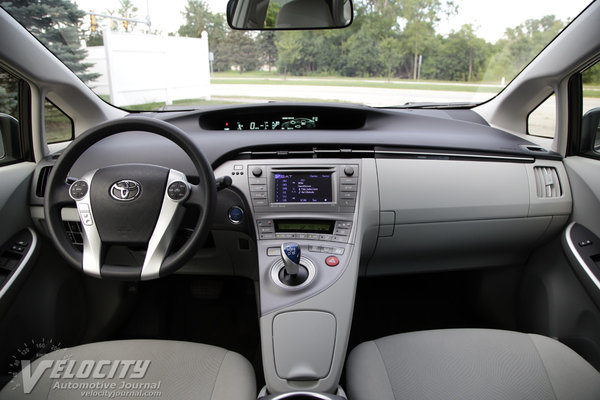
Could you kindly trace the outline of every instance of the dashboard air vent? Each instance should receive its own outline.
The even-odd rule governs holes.
[[[36,196],[39,197],[44,197],[46,185],[49,176],[52,169],[52,166],[47,166],[40,169],[36,189]]]
[[[562,194],[560,182],[556,169],[552,167],[534,167],[534,171],[536,182],[536,190],[538,198],[556,198],[561,196]]]

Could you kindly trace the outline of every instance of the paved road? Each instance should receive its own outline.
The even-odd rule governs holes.
[[[362,87],[315,86],[311,85],[289,85],[239,84],[211,84],[211,97],[224,97],[228,98],[237,97],[271,99],[275,100],[288,98],[347,102],[364,104],[372,106],[386,106],[399,105],[409,102],[474,102],[486,100],[493,95],[491,93],[439,91],[408,89],[397,89]]]

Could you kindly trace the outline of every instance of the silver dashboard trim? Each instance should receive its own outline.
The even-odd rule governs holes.
[[[279,287],[286,290],[291,291],[297,291],[305,288],[311,284],[315,278],[317,273],[316,268],[313,262],[305,256],[301,256],[300,261],[300,265],[304,266],[308,271],[308,276],[305,282],[297,286],[289,286],[282,283],[279,278],[279,273],[285,266],[283,260],[280,258],[274,262],[271,268],[270,275],[273,282]]]
[[[582,268],[599,290],[600,288],[600,282],[598,279],[589,268],[585,262],[581,257],[570,236],[571,231],[576,222],[571,222],[568,226],[565,231],[565,238],[570,250]]]
[[[0,299],[2,298],[12,285],[18,278],[21,273],[30,260],[33,254],[38,242],[37,235],[34,230],[28,227],[27,229],[30,233],[32,237],[31,243],[28,251],[22,259],[15,270],[11,274],[9,279],[5,282],[3,286],[0,290]]]
[[[376,150],[375,154],[404,155],[424,156],[439,157],[454,157],[470,159],[483,159],[496,160],[534,162],[536,158],[530,157],[508,156],[502,156],[478,154],[453,153],[451,152],[425,152],[413,151],[391,150]]]

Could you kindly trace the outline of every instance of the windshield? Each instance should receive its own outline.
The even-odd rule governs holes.
[[[270,101],[313,102],[342,102],[387,107],[418,103],[465,105],[486,101],[500,91],[575,17],[587,6],[589,0],[572,0],[568,2],[454,0],[357,0],[353,2],[354,20],[351,26],[345,29],[253,32],[232,30],[226,25],[226,0],[76,0],[73,4],[67,0],[19,1],[2,1],[1,6],[27,28],[91,88],[107,102],[129,110],[163,110],[199,107],[214,104],[253,103]]]

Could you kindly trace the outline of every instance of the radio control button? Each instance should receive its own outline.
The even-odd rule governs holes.
[[[268,206],[268,203],[266,199],[253,199],[253,203],[255,207],[264,207]]]
[[[354,175],[354,168],[350,166],[346,167],[345,166],[344,171],[345,175],[350,176]]]
[[[267,197],[267,193],[266,191],[264,192],[252,192],[251,194],[253,199],[266,199]]]
[[[262,168],[258,167],[256,167],[252,169],[252,172],[253,176],[258,177],[260,177],[262,174],[263,173]]]
[[[340,184],[352,184],[356,185],[358,182],[358,178],[346,178],[342,177],[341,179],[340,177]]]
[[[266,189],[266,185],[251,185],[250,188],[251,192],[266,192],[267,188]]]
[[[356,199],[356,192],[340,192],[340,198],[343,199]]]
[[[267,183],[267,178],[249,178],[249,184],[252,185],[266,185]]]
[[[341,186],[340,184],[340,191],[345,192],[356,192],[357,190],[357,185],[351,184],[353,185],[346,185],[342,184]]]
[[[356,200],[354,199],[342,199],[340,202],[340,206],[345,207],[354,207],[356,203]]]

